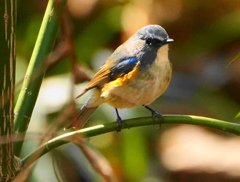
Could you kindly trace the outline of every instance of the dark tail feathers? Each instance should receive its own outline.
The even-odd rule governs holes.
[[[70,124],[66,129],[68,129],[72,128],[76,130],[81,129],[85,124],[88,120],[91,115],[97,108],[98,107],[89,107],[91,108],[84,107],[73,120]]]

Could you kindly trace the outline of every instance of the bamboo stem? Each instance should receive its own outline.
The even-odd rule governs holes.
[[[44,64],[47,58],[51,52],[57,35],[59,25],[58,18],[58,9],[57,5],[54,0],[49,0],[38,36],[32,55],[30,61],[25,77],[15,108],[15,130],[16,134],[21,134],[21,136],[24,136],[28,127],[31,117],[37,98],[39,91],[45,72]],[[19,157],[22,147],[23,141],[19,141],[14,144],[14,154]]]

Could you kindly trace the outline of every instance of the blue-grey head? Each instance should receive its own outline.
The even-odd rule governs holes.
[[[152,49],[161,47],[162,46],[169,43],[171,43],[174,41],[171,39],[169,39],[169,37],[165,29],[158,25],[149,25],[140,29],[136,34],[138,38],[144,40],[146,44],[146,46],[152,48]]]
[[[174,41],[169,37],[165,29],[158,25],[149,25],[144,27],[139,30],[123,44],[117,48],[114,52],[109,58],[106,65],[113,62],[114,63],[110,70],[117,75],[123,75],[127,73],[133,69],[137,64],[140,64],[140,71],[146,70],[149,66],[153,64],[159,54],[158,55],[158,50],[165,45]],[[168,49],[163,49],[163,54],[161,57],[167,56],[165,60],[168,60]]]
[[[149,25],[142,28],[136,33],[134,37],[137,39],[140,39],[142,43],[142,47],[140,51],[136,54],[136,57],[140,60],[141,64],[140,69],[143,70],[153,63],[156,58],[158,50],[163,46],[166,44],[172,43],[173,41],[173,39],[169,39],[169,37],[165,29],[158,25]]]

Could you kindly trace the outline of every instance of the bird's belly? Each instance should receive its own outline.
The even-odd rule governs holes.
[[[134,78],[130,78],[125,84],[119,85],[112,85],[106,90],[102,92],[101,97],[103,97],[105,102],[111,105],[116,108],[130,108],[150,104],[162,94],[166,89],[169,84],[171,77],[171,65],[169,64],[165,65],[164,68],[160,68],[154,64],[147,70],[139,72]]]

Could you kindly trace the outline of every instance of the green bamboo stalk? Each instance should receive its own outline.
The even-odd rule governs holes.
[[[12,181],[15,175],[16,168],[15,163],[15,159],[13,153],[12,132],[13,134],[13,115],[14,95],[15,73],[15,63],[16,59],[15,50],[15,38],[16,16],[16,2],[13,0],[7,0],[5,1],[0,1],[0,53],[1,57],[0,66],[0,88],[1,92],[0,99],[0,130],[1,138],[6,138],[6,142],[1,142],[0,147],[0,181]]]
[[[15,130],[16,134],[21,134],[21,136],[24,136],[28,127],[30,120],[37,98],[39,91],[45,72],[44,64],[48,55],[49,55],[52,50],[57,34],[59,25],[58,16],[58,8],[54,2],[54,0],[49,0],[42,23],[38,36],[32,55],[30,61],[25,77],[15,108]],[[14,154],[19,157],[22,147],[23,141],[19,141],[14,144]],[[61,4],[65,4],[65,2]]]
[[[137,118],[125,120],[124,119],[122,129],[129,129],[133,127],[161,124],[187,124],[203,126],[216,129],[235,134],[240,135],[240,124],[233,123],[225,121],[204,117],[199,116],[181,115],[165,115],[162,120],[156,120],[151,117]],[[52,150],[60,146],[70,142],[74,142],[75,137],[79,137],[83,136],[86,137],[90,137],[110,132],[117,130],[117,122],[113,122],[111,123],[103,124],[82,129],[77,131],[69,132],[54,138],[51,140],[45,143],[28,156],[23,159],[23,164],[24,164],[23,168],[29,167],[33,163],[42,156]]]

